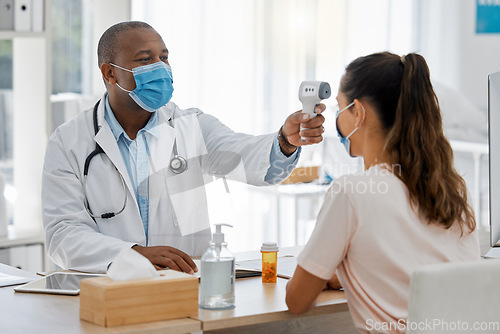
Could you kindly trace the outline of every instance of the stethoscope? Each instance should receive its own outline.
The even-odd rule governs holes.
[[[122,185],[124,194],[125,194],[122,208],[117,212],[110,212],[97,215],[93,214],[89,206],[86,193],[86,182],[90,163],[93,157],[104,152],[100,145],[97,142],[95,148],[87,157],[84,164],[83,181],[84,203],[85,208],[88,214],[93,218],[109,219],[123,212],[127,203],[127,196],[125,180],[122,175],[118,171]],[[174,139],[173,151],[174,155],[171,160],[169,166],[171,171],[176,174],[179,174],[185,171],[187,167],[187,160],[178,155],[176,139]],[[99,129],[98,128],[97,112],[100,101],[100,99],[95,105],[93,109],[93,123],[95,135],[97,135]],[[173,120],[171,117],[169,120],[169,124],[174,128]]]

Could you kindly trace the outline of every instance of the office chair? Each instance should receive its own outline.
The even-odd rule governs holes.
[[[436,264],[422,267],[414,272],[411,279],[407,327],[407,333],[500,333],[500,260],[482,260],[469,262]]]

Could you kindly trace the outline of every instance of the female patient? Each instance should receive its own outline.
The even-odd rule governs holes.
[[[312,236],[298,258],[298,265],[294,275],[287,287],[286,301],[291,313],[301,313],[307,311],[326,284],[332,288],[343,286],[351,314],[357,328],[363,331],[401,323],[406,319],[411,273],[421,265],[443,262],[475,260],[480,257],[474,214],[467,201],[466,184],[453,167],[453,154],[450,145],[444,136],[439,105],[431,84],[429,70],[423,57],[413,53],[402,57],[386,52],[359,58],[349,64],[341,81],[337,98],[340,110],[337,115],[338,135],[350,155],[363,157],[366,171],[361,175],[349,175],[335,181],[327,193]]]

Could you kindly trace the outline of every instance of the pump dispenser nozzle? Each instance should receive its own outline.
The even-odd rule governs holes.
[[[232,225],[224,223],[221,223],[217,224],[213,224],[216,226],[216,230],[214,234],[213,235],[213,239],[212,239],[215,244],[216,245],[220,246],[224,241],[225,240],[224,235],[221,230],[221,228],[222,226],[233,227]]]

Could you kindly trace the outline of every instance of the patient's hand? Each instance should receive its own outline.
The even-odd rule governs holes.
[[[341,289],[342,287],[339,281],[336,273],[335,273],[332,278],[328,281],[327,280],[326,288],[337,290]]]

